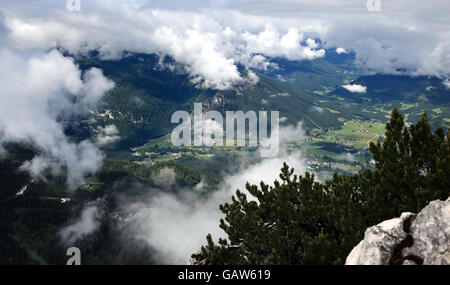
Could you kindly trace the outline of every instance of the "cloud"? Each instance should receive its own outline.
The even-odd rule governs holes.
[[[285,143],[290,140],[304,140],[305,138],[305,132],[303,126],[303,122],[301,121],[294,126],[295,125],[289,125],[280,127],[279,132],[279,139],[281,146]]]
[[[273,181],[277,179],[279,180],[279,171],[282,166],[283,162],[287,162],[290,167],[294,167],[297,173],[303,174],[306,169],[304,160],[299,151],[291,154],[282,151],[280,155],[277,157],[265,159],[259,163],[248,165],[242,165],[241,170],[238,174],[232,175],[226,178],[222,186],[222,189],[230,189],[227,194],[228,199],[235,194],[235,190],[239,189],[245,192],[245,183],[247,182],[258,185],[262,181],[270,185],[273,185]]]
[[[127,235],[146,242],[156,251],[158,263],[169,264],[187,264],[189,257],[191,253],[198,250],[205,241],[206,233],[211,232],[217,236],[223,236],[218,226],[218,222],[221,216],[218,206],[221,200],[217,196],[206,199],[202,199],[192,190],[182,190],[177,194],[168,193],[160,190],[154,189],[152,195],[141,197],[139,202],[123,205],[131,215],[126,222]]]
[[[249,70],[248,72],[247,81],[250,85],[255,85],[259,82],[259,78],[253,71]]]
[[[446,80],[443,80],[442,84],[448,89],[450,89],[450,80],[448,79],[444,79]]]
[[[312,109],[320,114],[321,114],[325,111],[324,110],[322,107],[318,106],[313,106]]]
[[[142,242],[152,248],[152,261],[164,264],[187,264],[190,254],[198,250],[206,241],[206,234],[210,232],[215,240],[226,236],[219,226],[219,221],[223,216],[219,209],[219,205],[231,201],[231,196],[235,194],[236,189],[246,192],[245,186],[246,182],[259,185],[261,181],[273,186],[273,181],[279,178],[279,170],[284,162],[295,168],[297,174],[303,174],[306,169],[304,159],[299,152],[288,153],[284,147],[277,157],[254,160],[257,157],[242,157],[232,169],[232,174],[226,175],[215,192],[207,192],[207,184],[203,181],[192,187],[182,187],[176,184],[176,173],[171,167],[163,167],[152,179],[154,186],[149,187],[127,181],[127,193],[139,193],[132,197],[122,193],[117,196],[112,197],[118,206],[115,226],[123,246],[129,248],[136,246],[136,241]],[[77,218],[59,231],[59,235],[64,245],[72,245],[81,239],[95,233],[100,226],[104,216],[105,202],[112,200],[105,197],[86,204]],[[280,142],[284,143],[293,138],[302,139],[304,135],[301,122],[295,126],[288,126],[280,129]],[[253,198],[248,193],[249,200]],[[166,190],[171,186],[171,191]]]
[[[356,160],[354,156],[350,153],[343,153],[341,154],[337,156],[336,155],[336,160],[338,160],[350,162],[355,162]]]
[[[99,126],[98,126],[96,130],[97,134],[97,144],[101,146],[109,144],[120,139],[119,132],[116,126],[114,125],[109,125],[105,127]]]
[[[342,87],[349,91],[353,93],[366,93],[368,87],[357,84],[346,84],[348,85],[343,85]]]
[[[270,62],[268,58],[264,56],[259,54],[254,54],[256,55],[246,56],[246,55],[239,57],[239,61],[243,63],[246,67],[265,71],[269,69],[269,68],[276,69],[278,68],[278,64]]]
[[[339,47],[336,49],[336,53],[339,54],[344,54],[349,53],[343,48]]]
[[[249,32],[245,32],[241,35],[246,42],[249,49],[252,53],[259,53],[273,57],[281,56],[291,60],[312,59],[325,56],[325,49],[320,49],[316,50],[317,45],[315,43],[311,38],[307,40],[308,45],[303,46],[299,44],[304,40],[304,35],[296,28],[290,28],[285,34],[281,34],[273,25],[267,24],[265,29],[257,34],[253,34]]]
[[[152,177],[152,180],[155,185],[163,187],[169,187],[175,184],[176,182],[176,174],[173,169],[172,169],[168,167],[163,167],[158,173],[158,174]]]
[[[153,35],[153,40],[157,45],[165,48],[164,52],[168,54],[178,61],[186,64],[186,69],[193,78],[193,82],[204,88],[212,88],[222,90],[231,88],[235,84],[243,80],[235,64],[234,59],[226,57],[220,50],[218,39],[219,34],[207,33],[202,33],[193,29],[187,29],[184,33],[180,33],[169,27],[164,26],[157,29]]]
[[[282,82],[287,82],[287,81],[282,75],[278,74],[277,73],[276,78]]]
[[[0,145],[0,159],[2,159],[7,155],[7,151]]]
[[[9,142],[21,142],[30,143],[37,148],[39,155],[30,161],[26,162],[20,169],[28,171],[35,177],[41,177],[40,173],[49,168],[53,174],[60,173],[63,168],[67,168],[67,184],[72,189],[76,188],[86,175],[96,172],[102,164],[102,153],[89,141],[73,142],[64,134],[63,119],[71,116],[84,115],[88,107],[93,107],[104,93],[113,87],[113,83],[104,77],[100,70],[92,69],[82,73],[74,63],[72,59],[64,56],[56,50],[46,53],[34,52],[30,54],[0,49],[0,85],[2,89],[0,93],[1,102],[0,109],[0,145]]]
[[[283,162],[287,162],[290,166],[295,168],[297,173],[303,173],[306,168],[300,153],[290,155],[284,154],[279,157],[263,160],[262,162],[250,165],[240,165],[237,174],[226,177],[218,190],[205,198],[200,197],[198,193],[203,185],[189,189],[182,189],[176,194],[160,191],[149,196],[141,197],[139,202],[123,206],[128,209],[135,209],[135,211],[127,221],[126,234],[145,241],[156,251],[158,262],[166,264],[187,264],[191,253],[199,250],[206,241],[206,234],[211,233],[215,240],[225,237],[225,233],[219,228],[219,221],[223,216],[219,209],[219,205],[230,201],[231,197],[238,188],[245,192],[245,182],[249,182],[258,185],[262,181],[272,185],[275,179],[279,179],[278,174]]]
[[[4,14],[0,11],[0,43],[5,41],[5,39],[10,31],[5,24],[5,18]],[[0,46],[1,48],[1,43]]]
[[[143,101],[141,98],[140,98],[136,96],[135,95],[132,99],[133,103],[134,103],[139,107],[141,107],[145,105],[144,99]]]
[[[235,24],[242,22],[245,15],[240,12],[229,10],[212,10],[208,11],[154,8],[150,2],[142,1],[118,2],[106,1],[92,1],[89,5],[89,9],[84,9],[79,14],[60,10],[61,5],[42,11],[35,7],[30,8],[26,11],[40,11],[31,16],[26,13],[18,13],[14,10],[8,10],[6,23],[11,31],[7,44],[10,48],[29,49],[35,48],[46,49],[60,47],[73,54],[86,53],[91,50],[98,50],[102,58],[118,58],[123,56],[124,51],[133,52],[156,53],[170,56],[183,65],[196,85],[203,88],[228,89],[245,80],[237,68],[240,63],[247,68],[265,69],[274,66],[266,56],[283,57],[294,60],[311,59],[324,56],[325,51],[318,47],[314,39],[304,37],[304,32],[295,27],[288,28],[275,26],[271,24],[261,25],[254,31],[250,32],[250,27],[240,27]],[[255,82],[256,76],[250,72],[248,80]],[[222,17],[222,11],[229,15],[230,19],[225,21]],[[307,44],[301,44],[304,39]]]
[[[126,213],[131,213],[126,220],[124,236],[132,237],[147,242],[156,252],[158,262],[166,264],[187,264],[190,254],[198,250],[206,241],[206,234],[211,233],[216,240],[220,237],[225,237],[225,233],[219,228],[219,220],[223,216],[219,209],[219,205],[230,201],[236,190],[246,191],[245,186],[246,182],[259,185],[261,181],[273,186],[273,181],[279,178],[279,170],[284,162],[295,168],[297,174],[303,174],[306,169],[304,158],[299,152],[289,153],[283,147],[279,156],[256,161],[252,159],[240,159],[240,163],[232,168],[234,174],[226,175],[220,185],[218,190],[210,193],[205,192],[205,185],[203,181],[191,188],[182,188],[170,182],[175,182],[174,171],[167,167],[160,172],[165,178],[161,180],[161,188],[153,189],[134,202],[128,202],[124,200],[121,204]],[[295,126],[288,126],[280,129],[280,142],[286,142],[291,138],[301,139],[305,137],[301,122]],[[175,193],[166,191],[164,186],[168,181],[179,190]],[[199,192],[205,194],[200,196]],[[250,200],[251,195],[247,193]]]
[[[97,199],[97,200],[90,202],[85,205],[78,218],[72,223],[64,227],[59,231],[59,235],[63,243],[68,246],[72,246],[77,241],[95,232],[101,224],[101,220],[104,214],[104,201],[101,199]]]
[[[418,0],[409,1],[407,6],[402,0],[394,0],[384,3],[381,13],[369,13],[363,0],[339,0],[322,3],[311,0],[293,1],[289,0],[277,1],[272,0],[244,1],[225,0],[217,2],[191,1],[166,3],[153,0],[105,1],[91,1],[83,3],[82,11],[77,13],[68,12],[61,1],[50,0],[43,4],[35,5],[23,0],[18,0],[3,8],[6,25],[10,31],[4,44],[10,48],[23,49],[61,47],[75,54],[96,49],[105,58],[120,58],[125,51],[169,55],[184,66],[199,87],[221,89],[227,89],[244,79],[236,67],[240,64],[245,67],[264,70],[275,67],[270,61],[270,57],[282,57],[292,60],[312,59],[324,56],[326,48],[355,52],[358,63],[368,68],[387,73],[396,73],[404,69],[410,74],[420,74],[435,75],[446,78],[450,73],[450,59],[447,52],[450,41],[450,23],[445,12],[450,9],[449,1],[437,0],[430,5]]]

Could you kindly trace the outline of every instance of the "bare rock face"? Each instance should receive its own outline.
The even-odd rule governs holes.
[[[389,264],[396,248],[407,236],[407,234],[404,230],[405,225],[416,215],[409,213],[403,213],[400,218],[396,218],[385,221],[375,226],[368,228],[365,232],[364,238],[350,253],[346,260],[346,265],[376,265]]]
[[[424,265],[450,265],[450,198],[445,201],[432,201],[427,207],[422,210],[414,221],[411,226],[410,232],[414,242],[412,246],[403,250],[403,256],[415,256],[419,258]]]
[[[351,252],[346,260],[346,265],[377,265],[400,264],[406,265],[425,264],[430,264],[439,265],[450,264],[450,198],[446,201],[433,201],[417,215],[410,213],[403,213],[400,218],[396,218],[385,221],[375,226],[368,228],[365,233],[364,238]]]

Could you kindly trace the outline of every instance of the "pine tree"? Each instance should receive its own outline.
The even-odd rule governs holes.
[[[449,167],[448,155],[449,149],[448,134],[446,138],[441,126],[433,134],[428,122],[427,111],[417,123],[408,127],[404,126],[403,116],[395,107],[390,121],[386,126],[386,138],[384,142],[371,143],[370,150],[376,163],[374,170],[366,173],[367,184],[365,188],[369,192],[371,205],[369,206],[373,212],[372,223],[398,216],[404,211],[417,212],[434,199],[446,199],[449,194],[449,177],[443,173],[448,173]]]

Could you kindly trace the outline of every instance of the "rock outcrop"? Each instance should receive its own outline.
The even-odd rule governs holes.
[[[397,264],[412,265],[421,264],[446,265],[450,264],[450,198],[446,201],[433,201],[417,215],[410,213],[403,213],[400,218],[396,218],[385,221],[375,226],[368,228],[365,233],[364,238],[351,252],[346,260],[346,265],[382,265]]]
[[[434,201],[421,211],[411,226],[410,233],[413,238],[414,243],[411,247],[405,248],[404,253],[405,256],[414,255],[422,259],[423,264],[433,264],[450,265],[450,198],[446,201]]]

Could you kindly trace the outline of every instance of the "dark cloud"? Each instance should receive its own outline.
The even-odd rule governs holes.
[[[5,24],[5,18],[4,14],[0,11],[0,48],[3,42],[6,40],[7,35],[10,31]]]

